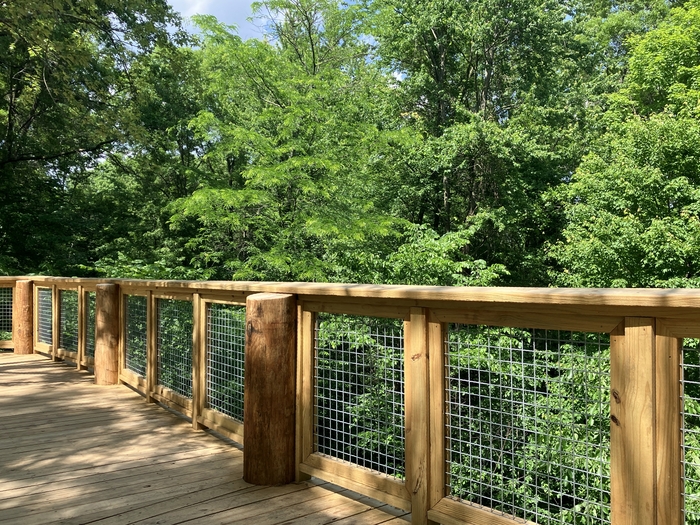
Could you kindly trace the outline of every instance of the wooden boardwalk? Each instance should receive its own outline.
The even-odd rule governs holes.
[[[147,404],[141,396],[124,386],[105,387],[92,384],[92,376],[38,355],[20,356],[4,353],[0,355],[0,523],[26,525],[52,523],[75,524],[178,524],[293,524],[404,524],[410,519],[404,512],[376,501],[319,481],[276,487],[257,487],[242,481],[242,451],[206,432],[193,432],[190,423],[158,406]]]

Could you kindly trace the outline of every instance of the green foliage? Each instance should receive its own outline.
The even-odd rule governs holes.
[[[0,288],[0,341],[12,340],[12,333],[13,295],[13,288]]]
[[[559,194],[563,197],[568,221],[563,233],[565,239],[552,246],[550,253],[565,270],[553,277],[556,283],[567,286],[630,287],[695,287],[700,284],[697,265],[700,242],[700,148],[700,127],[695,120],[674,118],[666,113],[646,119],[633,118],[618,126],[616,136],[608,134],[581,165],[568,185],[562,187]]]
[[[157,377],[158,383],[187,398],[192,398],[192,337],[193,331],[192,302],[179,300],[158,299],[157,347],[158,357],[158,366]]]
[[[147,373],[147,358],[148,338],[147,323],[148,325],[147,312],[147,297],[130,295],[126,295],[125,349],[125,367],[145,378]]]
[[[157,43],[168,45],[168,24],[178,24],[178,18],[163,0],[132,0],[128,2],[92,1],[43,2],[34,0],[4,2],[0,8],[0,198],[0,245],[2,273],[19,274],[40,271],[73,274],[84,261],[84,253],[75,253],[73,224],[80,223],[71,195],[75,183],[87,176],[97,160],[107,151],[115,151],[138,126],[131,111],[130,100],[135,91],[130,74],[134,61],[151,51]]]
[[[449,325],[449,384],[448,388],[450,461],[449,483],[451,495],[538,523],[590,523],[601,519],[609,520],[609,362],[609,340],[606,335],[455,325]]]
[[[207,334],[207,406],[221,412],[241,422],[244,420],[245,319],[246,313],[245,307],[211,303],[208,307]]]
[[[317,451],[387,474],[402,478],[405,472],[404,457],[403,346],[403,328],[400,320],[320,314],[317,325],[316,390],[315,402],[318,419],[316,429]]]
[[[684,511],[686,523],[696,525],[700,522],[700,502],[697,496],[700,492],[700,437],[697,430],[700,425],[700,351],[700,339],[685,339],[683,347],[683,404],[684,422],[683,420],[684,493],[691,497],[684,498]]]
[[[67,351],[74,352],[78,352],[78,323],[79,319],[78,312],[78,292],[71,290],[60,290],[60,308],[59,347]]]

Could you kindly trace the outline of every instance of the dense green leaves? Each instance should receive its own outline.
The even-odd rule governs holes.
[[[460,285],[695,286],[698,237],[698,152],[700,88],[700,5],[696,2],[507,2],[480,0],[475,2],[367,0],[346,5],[332,0],[264,0],[253,5],[265,38],[244,40],[210,16],[195,17],[199,34],[187,36],[177,30],[177,17],[161,0],[131,0],[126,4],[80,2],[44,3],[24,0],[0,7],[1,87],[5,95],[0,112],[0,273],[38,272],[133,277],[247,279]]]

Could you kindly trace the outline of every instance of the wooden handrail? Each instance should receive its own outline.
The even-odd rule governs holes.
[[[297,325],[287,328],[289,340],[296,340],[296,368],[291,379],[296,383],[296,420],[294,464],[297,480],[311,474],[413,511],[413,523],[439,522],[454,525],[470,520],[475,523],[513,523],[508,517],[492,515],[491,510],[445,498],[445,404],[444,347],[448,323],[608,333],[611,337],[611,513],[613,525],[680,525],[682,521],[681,364],[683,337],[700,337],[700,290],[669,289],[469,288],[348,284],[98,279],[35,276],[27,277],[0,277],[0,286],[14,286],[18,280],[31,280],[35,286],[57,289],[78,289],[80,317],[84,319],[86,303],[82,294],[100,284],[119,284],[122,300],[118,316],[124,316],[124,295],[135,293],[148,296],[148,377],[138,377],[124,368],[125,343],[121,343],[120,380],[156,400],[193,417],[193,427],[211,426],[239,440],[243,438],[243,425],[205,407],[204,386],[206,379],[205,322],[208,305],[218,302],[242,305],[252,293],[290,294],[297,303]],[[406,482],[386,478],[314,453],[313,399],[314,327],[317,314],[324,312],[404,319],[405,325]],[[195,319],[193,338],[193,399],[189,400],[157,385],[156,371],[155,308],[159,297],[192,300]],[[59,311],[54,299],[54,331]],[[86,330],[81,321],[81,342]],[[34,323],[39,308],[34,304]],[[245,435],[260,435],[250,429]]]

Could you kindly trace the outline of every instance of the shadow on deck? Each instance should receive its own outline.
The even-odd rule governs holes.
[[[251,485],[242,480],[243,456],[241,451],[207,432],[194,432],[187,421],[155,405],[147,405],[141,396],[124,386],[95,386],[91,375],[51,361],[40,355],[23,356],[3,353],[0,359],[0,523],[28,525],[50,523],[176,524],[180,523],[327,524],[405,524],[410,515],[377,501],[317,480],[277,487],[261,487]]]

